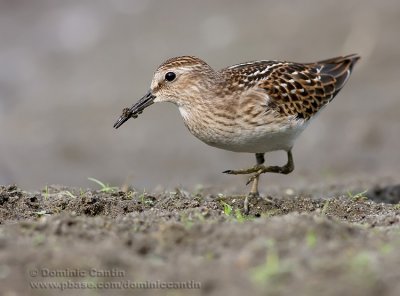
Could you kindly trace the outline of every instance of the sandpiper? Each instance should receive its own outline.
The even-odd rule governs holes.
[[[123,109],[123,113],[114,125],[115,129],[119,127],[131,117],[135,118],[146,108],[156,102],[170,102],[177,105],[186,126],[192,134],[207,144],[219,148],[237,152],[255,153],[256,165],[248,169],[223,171],[228,174],[253,174],[246,184],[253,182],[251,189],[244,202],[244,212],[249,213],[249,197],[258,196],[258,177],[265,172],[288,174],[294,170],[292,151],[295,140],[313,118],[332,100],[348,81],[354,65],[360,57],[357,53],[312,63],[303,63],[269,60],[262,60],[238,64],[216,71],[205,62],[195,56],[184,56],[172,58],[160,65],[154,74],[148,93],[131,107]],[[264,153],[283,149],[287,152],[288,160],[285,166],[264,166]]]

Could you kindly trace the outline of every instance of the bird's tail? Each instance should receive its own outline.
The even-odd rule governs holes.
[[[321,76],[327,75],[335,78],[335,84],[334,82],[335,91],[334,96],[341,90],[348,80],[350,76],[354,66],[361,57],[357,54],[350,54],[352,55],[342,56],[320,61],[313,63],[319,68],[319,72]]]

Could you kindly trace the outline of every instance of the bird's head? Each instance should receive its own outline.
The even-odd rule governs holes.
[[[189,108],[193,103],[196,104],[196,100],[201,99],[209,91],[219,78],[217,73],[206,63],[200,59],[192,56],[183,56],[170,59],[161,64],[155,72],[152,80],[150,89],[147,94],[130,108],[125,108],[122,115],[114,125],[115,129],[119,127],[131,117],[135,118],[146,108],[154,103],[161,102],[172,102],[182,109]]]

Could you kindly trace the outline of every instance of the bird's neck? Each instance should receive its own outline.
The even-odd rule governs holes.
[[[204,92],[202,96],[197,96],[191,100],[187,100],[184,104],[178,104],[179,110],[185,124],[191,133],[204,142],[210,145],[214,145],[214,141],[216,143],[221,140],[221,134],[225,134],[234,130],[236,123],[236,113],[237,107],[234,102],[238,103],[238,100],[235,100],[231,97],[221,97],[216,93],[208,91]],[[226,101],[233,101],[229,103]]]

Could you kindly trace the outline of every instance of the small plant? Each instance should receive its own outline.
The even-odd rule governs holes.
[[[307,232],[306,239],[307,246],[310,248],[314,248],[317,242],[317,238],[316,233],[312,230],[311,230]]]
[[[230,216],[231,215],[233,210],[231,206],[225,202],[222,202],[222,204],[224,208],[224,213],[226,216]]]
[[[180,217],[180,219],[183,224],[183,225],[186,229],[190,229],[193,226],[194,222],[192,218],[187,214],[186,213],[182,213]]]
[[[108,184],[106,184],[94,178],[91,178],[91,177],[87,179],[96,183],[101,186],[100,192],[111,193],[117,191],[118,187],[112,187]]]
[[[139,198],[141,202],[142,205],[143,203],[143,206],[146,202],[146,194],[144,193],[140,195]]]
[[[222,202],[223,207],[224,207],[223,211],[225,215],[231,218],[233,218],[237,221],[241,223],[247,220],[251,220],[255,217],[253,216],[244,216],[241,212],[239,208],[235,208],[237,209],[233,210],[232,206],[225,202]]]
[[[49,215],[46,210],[40,210],[42,211],[34,212],[38,217],[46,216],[44,215]]]
[[[350,198],[356,201],[364,201],[368,199],[365,195],[368,191],[369,190],[365,190],[365,191],[354,194],[350,191],[347,192],[349,198]]]
[[[63,192],[67,193],[66,194],[70,196],[70,197],[75,199],[77,197],[71,193],[71,192],[67,190]]]
[[[235,209],[235,216],[237,221],[241,223],[245,221],[245,217],[242,214],[240,210],[241,209],[236,208],[238,209]]]
[[[44,191],[44,199],[47,200],[49,196],[49,188],[46,184]]]
[[[85,192],[81,187],[79,191],[80,193],[80,197],[83,197],[85,193]]]
[[[150,205],[150,206],[154,204],[154,201],[150,198],[148,198],[148,196],[145,189],[144,189],[143,193],[139,195],[138,199],[139,199],[142,205]]]
[[[286,271],[285,270],[280,262],[279,254],[275,246],[275,241],[271,240],[267,240],[267,254],[265,263],[257,267],[252,270],[251,275],[253,281],[259,284],[264,284],[270,282],[273,278],[282,274]]]
[[[326,213],[329,207],[330,201],[331,200],[326,200],[324,203],[321,213],[324,215],[326,215]]]

